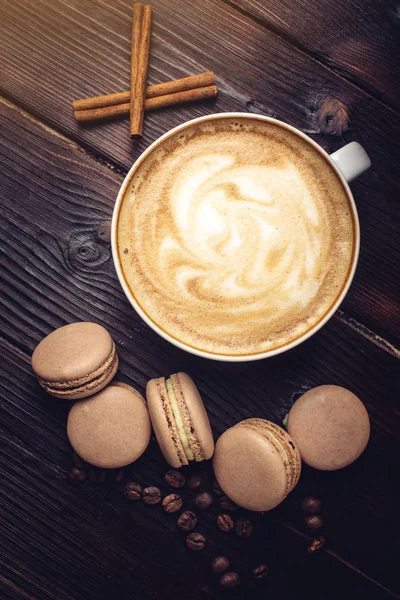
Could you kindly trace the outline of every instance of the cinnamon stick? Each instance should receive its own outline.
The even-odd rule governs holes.
[[[146,88],[146,98],[152,98],[165,95],[208,86],[215,85],[215,74],[209,71],[187,77],[178,79],[163,83],[153,85]],[[73,101],[73,107],[74,111],[80,111],[128,103],[130,102],[130,91],[116,93],[81,99]]]
[[[131,82],[130,113],[130,132],[131,136],[141,136],[143,131],[143,124],[144,108],[150,46],[152,8],[148,5],[134,4],[133,9],[132,39],[131,54]]]
[[[194,102],[200,100],[212,98],[216,96],[218,91],[216,86],[213,85],[170,94],[146,99],[144,106],[144,111],[149,111],[168,106],[179,104]],[[82,122],[88,122],[111,118],[130,114],[130,102],[121,104],[85,110],[81,110],[75,111],[74,115],[77,121]]]

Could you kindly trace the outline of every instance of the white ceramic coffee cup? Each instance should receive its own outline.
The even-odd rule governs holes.
[[[313,140],[297,129],[283,122],[257,114],[245,113],[221,113],[204,116],[184,123],[167,132],[150,145],[135,162],[126,177],[120,189],[114,209],[112,221],[112,251],[114,263],[120,283],[128,299],[136,311],[147,324],[162,337],[176,346],[193,354],[206,358],[223,361],[234,362],[252,361],[276,355],[286,351],[298,345],[313,335],[330,319],[344,299],[352,282],[358,261],[360,238],[358,215],[354,199],[348,184],[357,177],[366,171],[371,165],[368,155],[359,143],[352,142],[344,146],[330,156]],[[353,261],[341,293],[327,314],[320,321],[301,336],[278,348],[257,354],[233,356],[202,351],[185,344],[171,336],[154,323],[135,301],[123,276],[117,249],[117,225],[121,204],[130,183],[140,164],[166,139],[183,129],[196,123],[219,118],[247,118],[245,117],[273,123],[289,130],[304,140],[312,147],[330,161],[347,191],[354,219],[355,233]]]

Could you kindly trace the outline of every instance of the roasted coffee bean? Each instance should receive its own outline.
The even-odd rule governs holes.
[[[75,467],[79,469],[84,470],[85,468],[85,463],[81,457],[75,452],[73,452],[72,457],[72,461]]]
[[[91,466],[88,471],[88,476],[89,480],[93,483],[101,484],[105,482],[106,478],[106,472],[104,469],[96,468]]]
[[[242,518],[238,519],[235,525],[235,534],[241,537],[249,537],[252,533],[252,529],[253,529],[251,521],[248,519],[247,519]]]
[[[312,531],[316,531],[320,530],[323,526],[323,520],[320,515],[310,515],[305,517],[304,522],[306,527]]]
[[[85,481],[87,477],[87,473],[84,471],[74,466],[70,470],[67,475],[67,479],[70,484],[75,485],[79,485]]]
[[[261,564],[253,569],[252,573],[254,578],[257,580],[262,580],[266,578],[268,576],[269,572],[269,568],[266,564]]]
[[[164,498],[162,502],[163,509],[168,513],[173,513],[178,511],[182,507],[183,501],[183,500],[179,495],[175,494],[170,494]]]
[[[224,556],[218,556],[212,561],[211,565],[211,569],[214,573],[218,573],[220,574],[225,572],[229,570],[230,565],[230,561]]]
[[[165,480],[168,485],[174,488],[180,488],[184,486],[185,482],[185,478],[183,474],[177,470],[169,470],[165,475]]]
[[[124,470],[122,469],[120,469],[116,471],[115,476],[115,481],[116,483],[120,483],[123,481],[124,477]]]
[[[225,495],[220,498],[220,505],[223,510],[232,511],[236,511],[239,507],[231,500],[226,496]]]
[[[238,574],[239,573],[231,572],[227,572],[222,575],[219,580],[219,585],[224,588],[231,589],[235,588],[236,587],[240,584],[240,578]]]
[[[324,547],[325,543],[325,538],[321,536],[310,541],[307,547],[307,551],[311,553],[317,552],[321,550]]]
[[[321,506],[321,500],[317,498],[310,496],[305,498],[304,499],[301,504],[301,507],[304,512],[311,514],[315,514],[320,512]]]
[[[214,480],[213,485],[212,487],[215,494],[220,497],[224,495],[224,493],[220,487],[217,481],[218,480]]]
[[[136,501],[140,499],[142,495],[142,490],[141,486],[137,483],[132,481],[130,481],[125,484],[124,497],[130,501]]]
[[[184,531],[192,531],[196,526],[198,522],[198,519],[195,513],[191,511],[184,511],[179,517],[177,523],[178,528]]]
[[[190,490],[194,491],[198,490],[201,486],[204,480],[203,474],[199,472],[195,472],[188,477],[186,481],[186,485]]]
[[[227,532],[231,531],[234,527],[234,523],[232,518],[227,514],[219,514],[217,518],[217,524],[218,528],[222,531]]]
[[[93,467],[89,467],[88,472],[88,479],[93,483],[97,483],[98,481],[97,473],[95,468]]]
[[[195,551],[199,551],[203,550],[205,546],[206,540],[204,536],[198,533],[190,533],[186,540],[186,544],[191,550]]]
[[[160,503],[161,501],[161,494],[160,489],[156,487],[151,486],[146,488],[143,491],[142,497],[145,504],[150,505],[156,505]]]
[[[102,469],[99,469],[98,474],[98,483],[103,484],[106,480],[107,475],[107,471]]]
[[[193,501],[194,504],[198,509],[203,510],[209,508],[213,502],[213,496],[209,492],[203,491],[205,492],[201,492],[196,495]]]

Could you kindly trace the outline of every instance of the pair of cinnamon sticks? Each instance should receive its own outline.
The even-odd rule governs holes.
[[[148,111],[163,107],[215,97],[218,91],[215,82],[215,76],[211,71],[168,82],[146,87],[150,45],[152,12],[150,5],[134,4],[133,9],[131,59],[131,86],[130,91],[121,92],[73,101],[74,115],[77,121],[82,122],[94,121],[124,115],[130,115],[130,132],[132,137],[141,137],[143,130],[143,121],[144,111]]]

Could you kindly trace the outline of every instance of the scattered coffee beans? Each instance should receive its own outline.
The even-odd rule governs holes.
[[[223,510],[231,511],[235,511],[239,508],[237,504],[236,504],[232,501],[226,496],[225,495],[220,498],[220,505]]]
[[[194,504],[198,509],[203,510],[209,508],[213,502],[213,497],[209,492],[203,491],[205,492],[201,492],[196,495],[193,501]]]
[[[235,527],[235,534],[241,537],[249,537],[252,533],[252,524],[250,520],[242,518],[237,520]]]
[[[254,568],[252,572],[254,579],[258,580],[262,580],[266,578],[268,576],[269,572],[269,568],[266,564],[262,564]]]
[[[224,556],[218,556],[212,561],[211,566],[211,570],[215,573],[221,574],[229,570],[230,565],[230,561]]]
[[[184,511],[179,517],[177,523],[178,528],[184,531],[192,531],[196,526],[198,522],[198,519],[195,513],[191,511]]]
[[[87,473],[84,471],[74,466],[70,470],[67,475],[67,479],[70,484],[75,485],[79,485],[85,481],[87,477]]]
[[[101,484],[105,482],[107,473],[106,470],[93,467],[90,467],[88,471],[88,476],[89,480],[93,483]]]
[[[234,523],[232,518],[227,514],[219,514],[217,518],[217,525],[220,530],[224,532],[228,532],[232,530],[234,527]]]
[[[321,536],[321,537],[313,539],[308,545],[307,547],[307,551],[311,553],[317,552],[321,550],[324,547],[325,543],[325,538]]]
[[[75,467],[79,469],[84,470],[85,468],[85,463],[77,453],[73,452],[72,457],[72,461]]]
[[[180,488],[184,486],[185,482],[185,478],[183,474],[177,470],[170,470],[166,473],[165,478],[165,480],[168,485],[174,488]]]
[[[89,467],[88,472],[88,479],[93,483],[97,483],[98,481],[97,474],[95,468],[91,467]]]
[[[203,550],[205,546],[206,540],[204,536],[198,533],[190,533],[186,540],[187,547],[194,551],[199,551]]]
[[[166,513],[173,513],[178,511],[182,507],[183,501],[183,500],[179,495],[175,494],[170,494],[163,499],[162,504],[163,507]]]
[[[217,481],[218,480],[214,480],[213,485],[213,490],[216,495],[219,496],[219,497],[224,495],[224,493],[220,487]]]
[[[194,491],[198,490],[201,486],[203,482],[204,478],[202,473],[196,472],[195,472],[188,477],[186,481],[186,485],[190,490]]]
[[[320,512],[321,507],[321,503],[320,499],[313,497],[310,496],[303,499],[301,506],[302,510],[307,513],[311,514],[315,514]]]
[[[234,572],[227,572],[222,575],[219,580],[219,583],[221,587],[229,589],[232,589],[236,587],[240,584],[240,578],[238,574]]]
[[[120,483],[123,481],[124,477],[124,470],[122,469],[120,469],[116,471],[115,476],[115,481],[116,483]]]
[[[125,484],[125,486],[124,495],[127,500],[132,501],[136,501],[140,499],[142,495],[142,489],[141,487],[138,483],[130,481]]]
[[[306,527],[311,530],[316,531],[320,530],[323,526],[323,519],[318,515],[310,515],[305,517],[304,522]]]
[[[151,486],[146,488],[143,491],[142,497],[145,504],[150,505],[155,505],[160,503],[161,499],[161,494],[160,489],[156,487]]]

